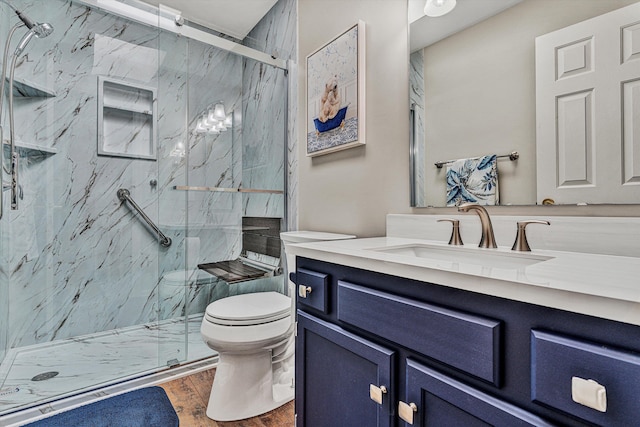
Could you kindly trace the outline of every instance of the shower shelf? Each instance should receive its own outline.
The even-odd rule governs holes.
[[[19,141],[16,141],[15,145],[20,157],[24,158],[41,159],[46,158],[57,153],[57,149],[40,145],[27,143]],[[5,150],[9,151],[9,142],[5,140],[3,143]]]
[[[256,193],[279,194],[285,194],[282,190],[253,189],[247,188],[236,188],[214,187],[190,186],[174,186],[171,188],[175,190],[188,191],[196,191],[217,192],[240,193]]]
[[[52,97],[56,97],[57,95],[55,91],[33,82],[31,82],[25,79],[16,77],[14,79],[13,92],[14,96],[21,97],[46,98]],[[8,89],[8,79],[5,79],[5,85],[7,91]]]
[[[128,112],[137,114],[153,116],[153,111],[146,109],[142,107],[137,108],[135,107],[126,107],[111,105],[107,105],[105,102],[104,107],[105,109],[118,110],[116,111]]]

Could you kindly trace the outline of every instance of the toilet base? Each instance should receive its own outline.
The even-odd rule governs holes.
[[[270,411],[294,399],[294,389],[292,384],[274,384],[273,373],[272,350],[265,350],[257,353],[247,354],[219,354],[219,360],[216,370],[206,414],[210,418],[216,421],[234,421],[254,417]]]

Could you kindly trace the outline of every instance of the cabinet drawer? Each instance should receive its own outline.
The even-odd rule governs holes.
[[[640,355],[606,347],[600,344],[582,341],[533,329],[531,337],[532,364],[531,371],[532,378],[531,391],[532,400],[538,402],[600,425],[615,426],[637,425],[640,414]],[[606,413],[574,401],[572,395],[572,377],[595,381],[590,388],[593,396],[593,386],[600,391],[600,403],[604,394],[606,402]],[[603,386],[603,391],[597,384]]]
[[[367,288],[338,280],[337,315],[339,320],[358,327],[401,345],[499,386],[500,377],[501,325],[499,321],[441,307]]]
[[[320,311],[326,314],[329,312],[329,275],[302,268],[297,268],[295,278],[297,298],[297,303]],[[301,287],[306,288],[301,293]]]

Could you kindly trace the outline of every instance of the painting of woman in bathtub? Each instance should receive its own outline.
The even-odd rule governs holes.
[[[314,156],[328,153],[364,144],[364,121],[363,117],[364,97],[364,23],[361,21],[319,49],[307,56],[307,156]]]

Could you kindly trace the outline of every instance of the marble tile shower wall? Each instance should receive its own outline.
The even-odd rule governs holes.
[[[295,88],[295,72],[291,72],[288,82],[283,71],[263,65],[256,61],[245,59],[243,75],[244,97],[243,145],[242,180],[244,187],[284,190],[288,199],[288,229],[297,229],[297,177],[297,158],[295,120],[296,115]],[[283,59],[291,59],[295,63],[296,45],[296,0],[279,0],[248,35],[248,39],[257,40],[265,44],[259,49]],[[243,195],[243,213],[247,216],[262,216],[279,217],[284,216],[284,197],[280,195],[247,194]],[[288,190],[284,188],[284,145],[285,131],[288,139],[287,156],[289,172]],[[289,89],[289,125],[285,128],[285,99]]]
[[[50,22],[56,31],[46,39],[32,41],[19,63],[15,74],[55,90],[57,97],[40,99],[26,98],[17,100],[15,113],[17,140],[58,150],[55,155],[21,158],[20,177],[24,195],[18,211],[5,210],[2,227],[1,279],[11,284],[8,346],[16,347],[118,328],[157,320],[162,273],[203,262],[234,258],[240,250],[241,197],[237,194],[184,192],[172,189],[176,185],[236,186],[240,184],[242,155],[239,129],[216,136],[192,134],[198,112],[214,101],[223,100],[228,109],[241,112],[242,60],[233,55],[67,1],[16,1],[33,19]],[[158,161],[98,156],[96,147],[97,119],[97,83],[99,75],[158,88]],[[174,242],[170,249],[163,249],[141,223],[115,196],[118,188],[128,188],[133,198]],[[179,141],[190,149],[187,157],[172,156]],[[149,185],[155,178],[157,186]]]

